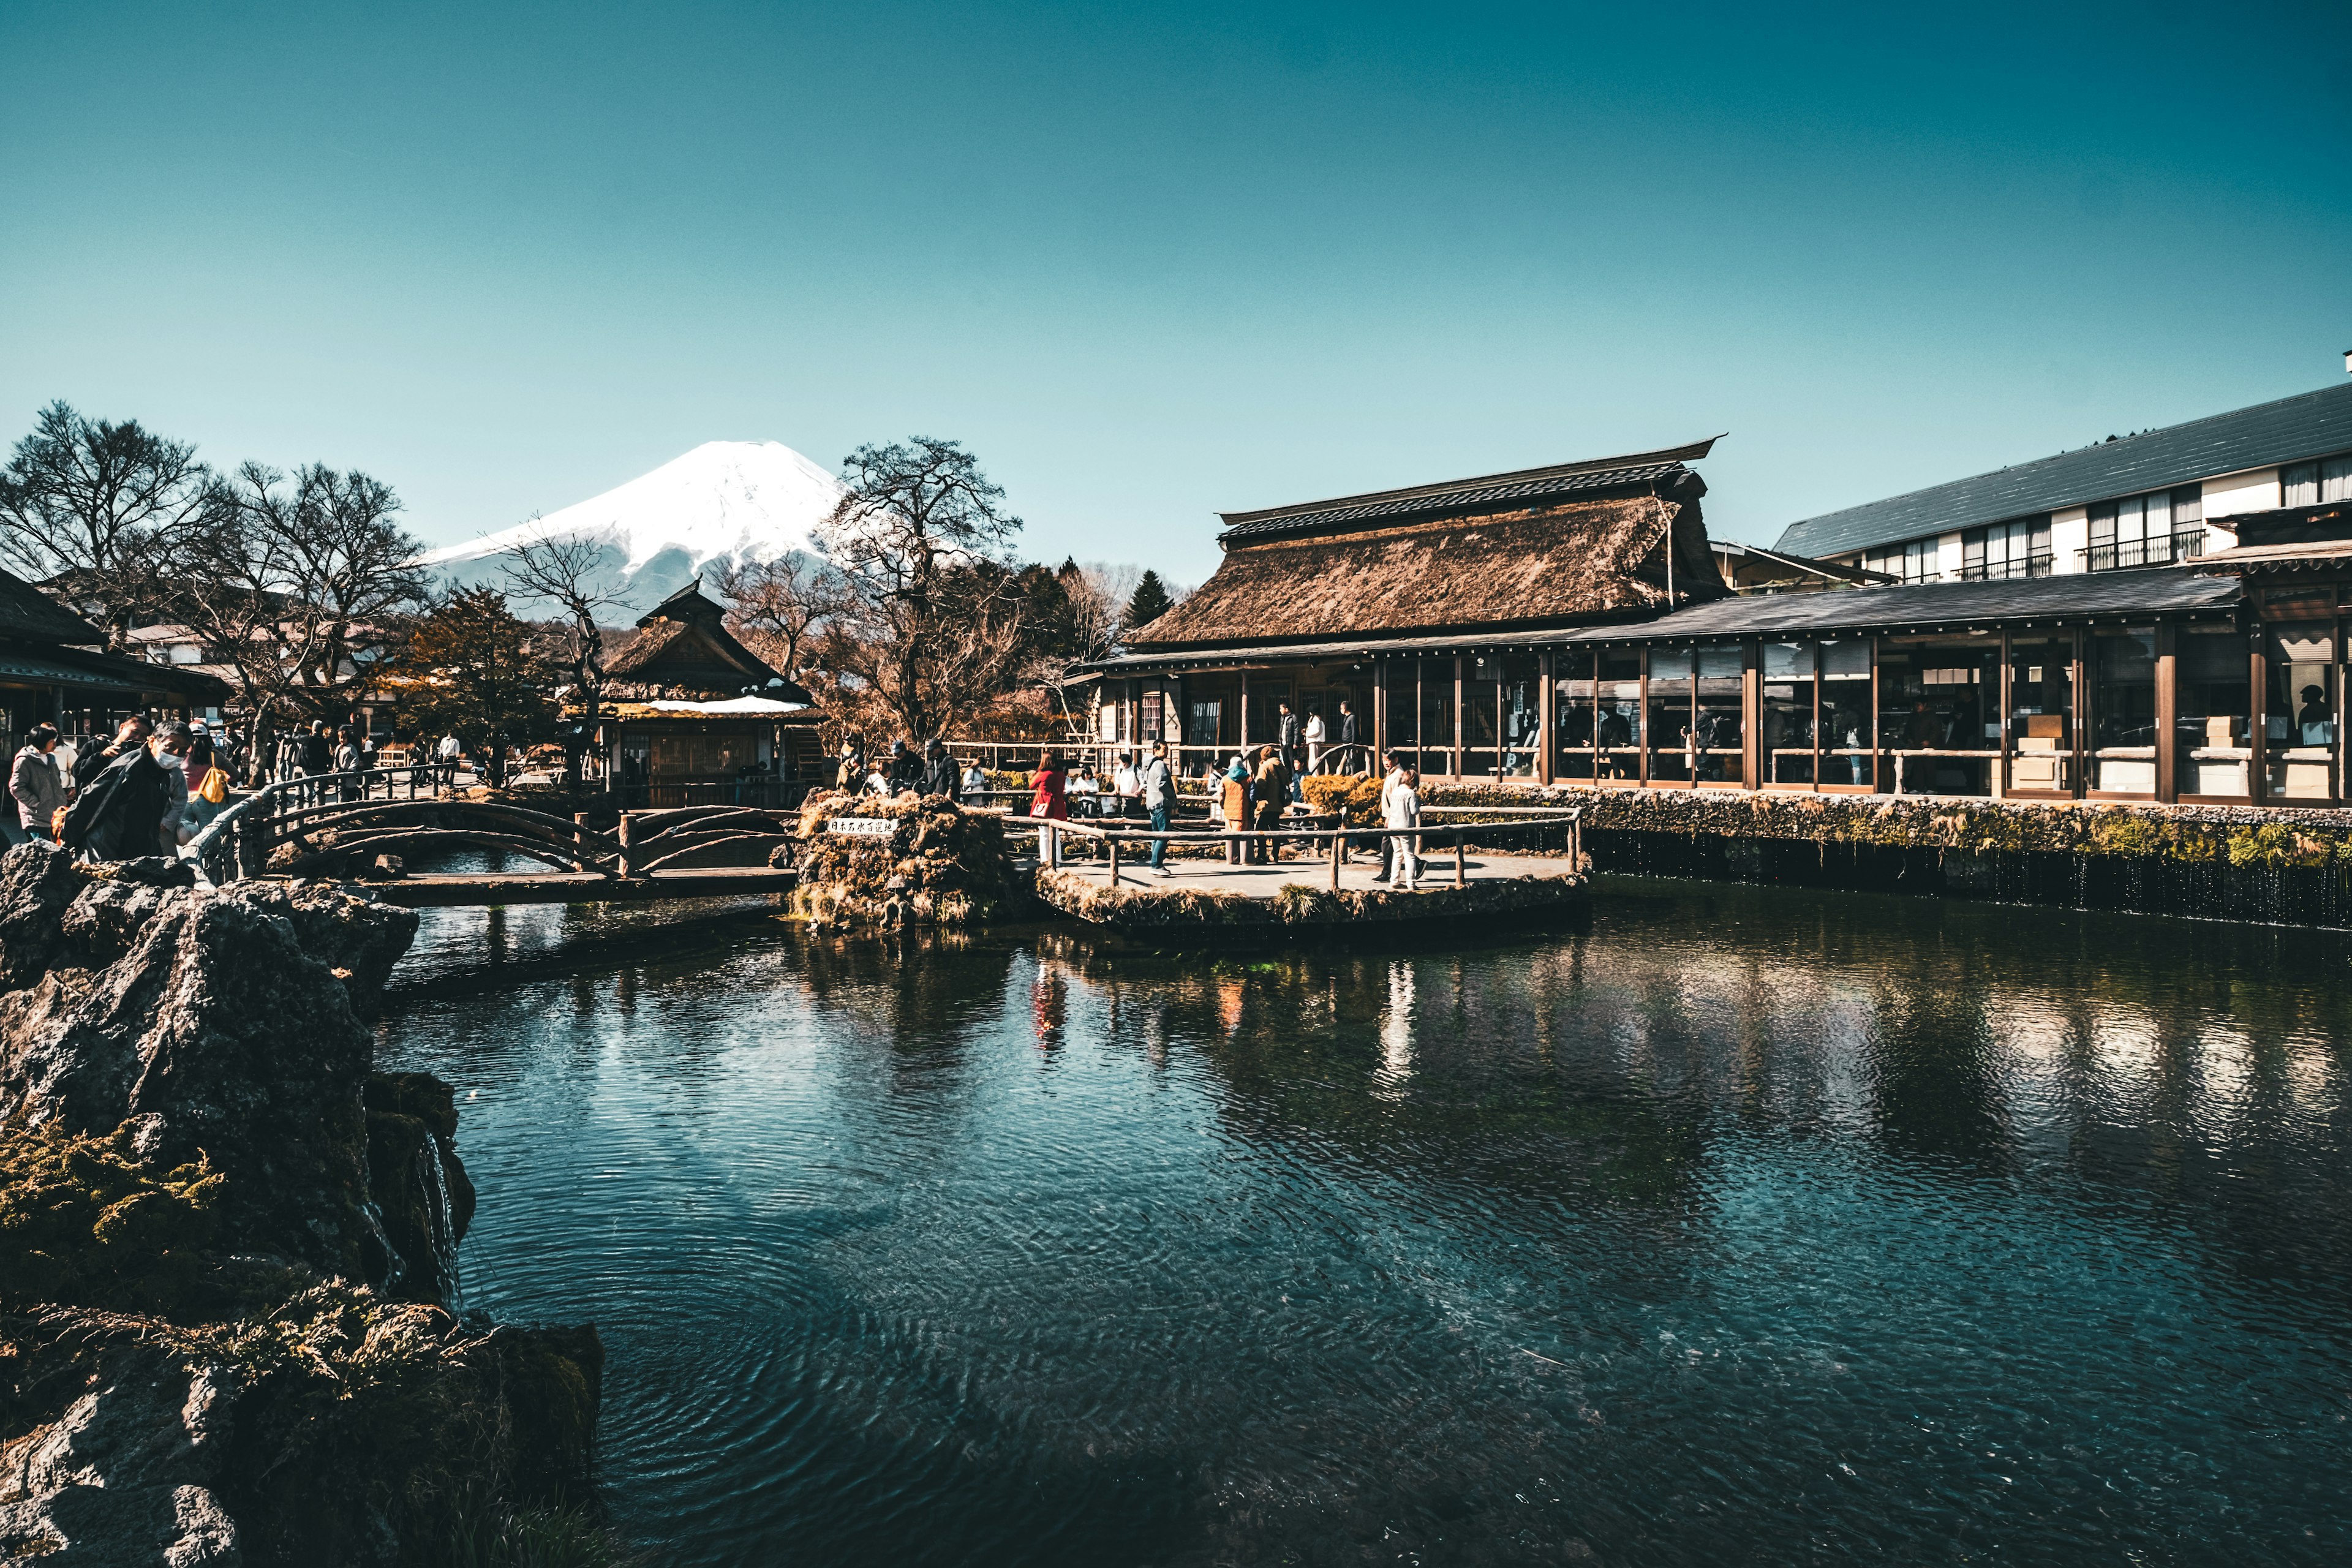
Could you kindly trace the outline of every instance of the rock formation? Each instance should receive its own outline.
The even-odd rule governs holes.
[[[961,925],[1024,912],[1030,894],[1013,872],[1001,817],[960,808],[940,796],[919,798],[910,792],[889,800],[824,791],[811,796],[803,808],[796,843],[776,852],[775,863],[798,865],[801,879],[790,903],[793,914],[817,926]],[[886,832],[844,833],[835,828],[837,820],[888,824]]]
[[[420,1563],[447,1561],[457,1539],[583,1490],[602,1363],[593,1331],[520,1331],[453,1318],[456,1248],[473,1211],[449,1088],[426,1075],[373,1073],[371,1017],[385,978],[414,936],[416,916],[310,884],[197,888],[184,867],[156,860],[91,868],[37,843],[0,855],[0,1564]]]

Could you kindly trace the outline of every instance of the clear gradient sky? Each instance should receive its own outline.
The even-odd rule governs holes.
[[[2352,5],[1930,7],[992,5],[262,5],[5,0],[0,21],[0,436],[12,440],[51,397],[195,440],[208,458],[361,466],[396,485],[421,537],[449,543],[573,502],[712,438],[780,439],[832,466],[857,442],[921,432],[966,440],[1027,519],[1030,554],[1139,562],[1193,583],[1215,563],[1213,512],[1729,435],[1705,468],[1716,533],[1766,542],[1792,519],[2141,428],[2327,384],[2352,342]]]

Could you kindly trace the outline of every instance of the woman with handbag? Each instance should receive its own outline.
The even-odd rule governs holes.
[[[1039,768],[1033,779],[1033,796],[1029,815],[1038,820],[1067,820],[1069,816],[1065,763],[1055,752],[1046,752],[1041,755]],[[1039,859],[1042,866],[1059,867],[1060,834],[1049,827],[1039,828]]]
[[[208,731],[199,730],[194,732],[186,759],[187,799],[179,842],[185,844],[226,809],[227,774],[217,760],[215,742]]]

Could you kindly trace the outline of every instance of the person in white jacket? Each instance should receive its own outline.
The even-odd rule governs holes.
[[[1318,710],[1308,713],[1304,729],[1304,737],[1307,757],[1307,774],[1319,773],[1322,754],[1328,736],[1328,731],[1322,714]]]
[[[1402,767],[1386,790],[1383,805],[1383,826],[1391,830],[1419,828],[1422,805],[1417,792],[1419,777],[1416,770]],[[1415,887],[1419,867],[1419,837],[1398,837],[1390,840],[1393,853],[1391,879],[1391,888],[1410,890]]]

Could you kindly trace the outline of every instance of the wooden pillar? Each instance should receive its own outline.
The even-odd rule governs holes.
[[[2005,626],[2000,634],[1997,690],[2000,725],[1996,739],[1997,752],[1990,780],[1993,798],[2007,798],[2010,780],[2010,758],[2012,747],[2011,727],[2012,707],[2011,679],[2011,632]]]
[[[2177,648],[2175,624],[2160,619],[2156,626],[2155,715],[2156,731],[2156,797],[2161,803],[2174,803],[2178,797]]]
[[[1650,713],[1648,700],[1650,650],[1645,644],[1638,652],[1636,718],[1632,729],[1636,740],[1633,778],[1643,787],[1649,787],[1649,760],[1654,739],[1649,732]]]
[[[1379,759],[1385,752],[1388,726],[1388,692],[1390,679],[1391,660],[1377,658],[1373,662],[1373,693],[1368,714],[1367,736],[1373,753],[1369,772],[1377,774],[1381,773]]]
[[[1453,728],[1453,747],[1449,776],[1458,779],[1465,774],[1465,716],[1464,705],[1465,687],[1464,656],[1456,654],[1453,661],[1454,671]]]
[[[1769,760],[1763,742],[1761,646],[1757,640],[1742,643],[1742,761],[1743,786],[1752,790],[1763,787]]]
[[[2267,690],[2264,625],[2258,617],[2252,633],[2249,646],[2250,711],[2250,741],[2251,752],[2249,786],[2252,804],[2261,807],[2270,805],[2267,772]]]
[[[1249,720],[1249,679],[1246,671],[1237,671],[1238,715],[1237,750],[1247,759],[1250,735]]]
[[[1555,782],[1553,750],[1556,718],[1555,678],[1557,662],[1555,651],[1546,650],[1539,655],[1538,665],[1539,693],[1538,705],[1538,781],[1548,787]]]
[[[1881,733],[1881,704],[1878,652],[1878,639],[1874,636],[1868,639],[1870,653],[1870,708],[1868,734],[1870,738],[1872,784],[1874,793],[1891,793],[1891,781],[1886,773],[1886,762]]]
[[[2072,631],[2069,729],[2071,732],[2072,775],[2070,794],[2076,799],[2084,798],[2090,786],[2089,757],[2085,721],[2090,710],[2086,679],[2085,630],[2078,626]]]

